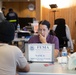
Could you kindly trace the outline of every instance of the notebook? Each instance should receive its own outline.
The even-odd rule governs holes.
[[[46,44],[36,43],[32,43],[30,44],[25,44],[25,56],[28,62],[40,62],[41,64],[41,62],[45,63],[50,62],[48,63],[53,63],[54,61],[54,44],[48,44],[50,43]]]

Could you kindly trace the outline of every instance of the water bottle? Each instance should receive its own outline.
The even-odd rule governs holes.
[[[17,27],[17,31],[20,31],[20,24],[18,24]]]
[[[66,47],[63,47],[61,55],[62,55],[62,59],[61,60],[62,64],[67,64],[68,60],[67,55],[67,51]]]

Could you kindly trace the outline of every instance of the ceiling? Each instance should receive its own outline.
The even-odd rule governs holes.
[[[22,1],[27,2],[34,1],[36,0],[1,0],[4,2],[17,2]]]

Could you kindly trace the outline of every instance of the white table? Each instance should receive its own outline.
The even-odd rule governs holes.
[[[20,72],[19,75],[76,75],[76,70],[68,70],[66,65],[64,66],[60,64],[56,63],[52,64],[48,66],[43,66],[47,64],[48,63],[31,63],[30,66],[30,72],[25,73],[27,72]]]

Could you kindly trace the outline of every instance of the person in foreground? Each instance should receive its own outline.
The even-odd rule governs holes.
[[[22,52],[21,51],[18,47],[7,44],[10,42],[14,39],[14,35],[15,29],[12,23],[9,22],[5,20],[2,22],[0,22],[0,75],[16,75],[16,70],[20,71],[27,72],[30,70],[29,65],[27,62],[26,58],[24,57]]]
[[[38,31],[38,35],[36,35],[32,36],[29,40],[28,43],[48,43],[55,44],[54,56],[57,57],[59,52],[59,41],[57,37],[49,34],[50,30],[50,23],[46,20],[41,21],[39,22]]]

